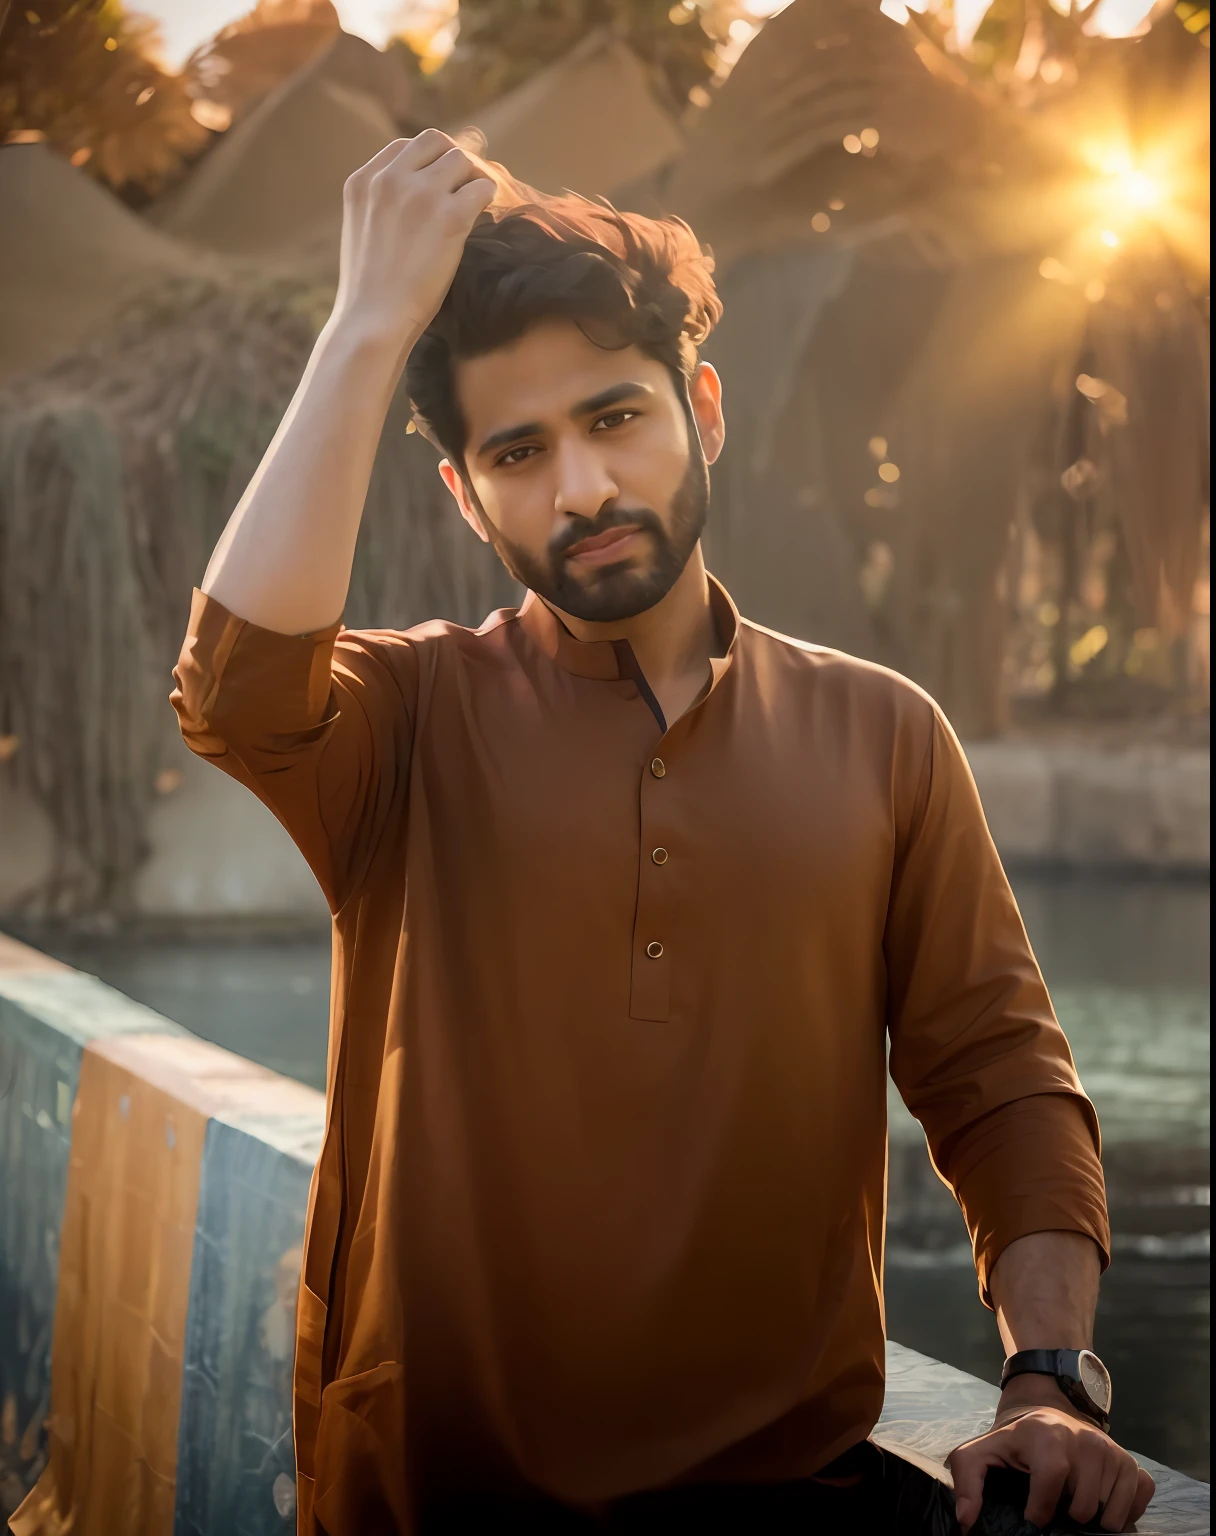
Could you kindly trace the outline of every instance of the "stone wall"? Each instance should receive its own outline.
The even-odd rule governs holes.
[[[995,841],[1008,865],[1051,865],[1082,869],[1115,869],[1186,873],[1206,872],[1210,865],[1210,751],[1150,744],[1140,746],[996,741],[971,744],[967,751]]]
[[[0,1438],[0,1516],[7,1516],[38,1485],[15,1530],[22,1534],[60,1528],[49,1513],[74,1483],[75,1528],[169,1536],[286,1536],[296,1528],[290,1396],[295,1310],[308,1186],[325,1122],[323,1096],[205,1042],[104,985],[0,936],[0,1063],[9,1091],[0,1098],[0,1401],[5,1432]]]

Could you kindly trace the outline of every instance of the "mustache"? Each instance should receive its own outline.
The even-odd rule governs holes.
[[[585,539],[596,537],[614,528],[633,527],[654,533],[663,541],[666,537],[663,523],[655,511],[649,508],[625,509],[610,505],[592,519],[579,516],[573,517],[559,535],[550,541],[548,548],[551,557],[555,560],[564,556],[568,550]]]

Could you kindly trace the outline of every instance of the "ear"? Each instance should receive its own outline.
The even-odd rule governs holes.
[[[439,473],[446,486],[456,501],[462,516],[482,542],[489,543],[489,537],[479,513],[470,500],[466,483],[463,477],[446,457],[439,463]]]
[[[689,382],[689,398],[706,463],[712,464],[718,459],[724,443],[725,431],[722,409],[722,385],[719,375],[710,363],[701,362]]]

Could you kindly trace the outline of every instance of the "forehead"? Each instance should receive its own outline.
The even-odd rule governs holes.
[[[471,443],[495,431],[524,421],[547,423],[566,418],[573,406],[622,381],[635,380],[676,398],[666,366],[632,346],[612,350],[593,344],[571,320],[553,320],[540,323],[509,344],[477,357],[458,361],[454,372],[456,392]]]

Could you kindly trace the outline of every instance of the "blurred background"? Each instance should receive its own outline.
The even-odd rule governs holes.
[[[1191,0],[577,0],[157,0],[0,0],[0,926],[107,980],[208,1038],[320,1088],[324,1082],[329,954],[324,911],[306,870],[267,812],[183,752],[166,696],[194,582],[278,421],[334,298],[343,179],[391,138],[431,125],[464,131],[524,181],[684,216],[714,252],[726,316],[706,351],[724,377],[729,446],[714,474],[708,559],[748,615],[773,627],[895,666],[936,695],[963,737],[1037,950],[1103,1126],[1116,1247],[1096,1341],[1115,1374],[1115,1431],[1136,1449],[1208,1478],[1209,10]],[[516,596],[503,571],[446,506],[434,459],[397,399],[384,432],[360,542],[346,622],[401,626],[439,615],[473,623]],[[995,1326],[978,1302],[961,1217],[929,1166],[918,1128],[893,1102],[887,1302],[891,1337],[995,1380],[1001,1361]],[[0,1492],[29,1469],[0,1405]]]

